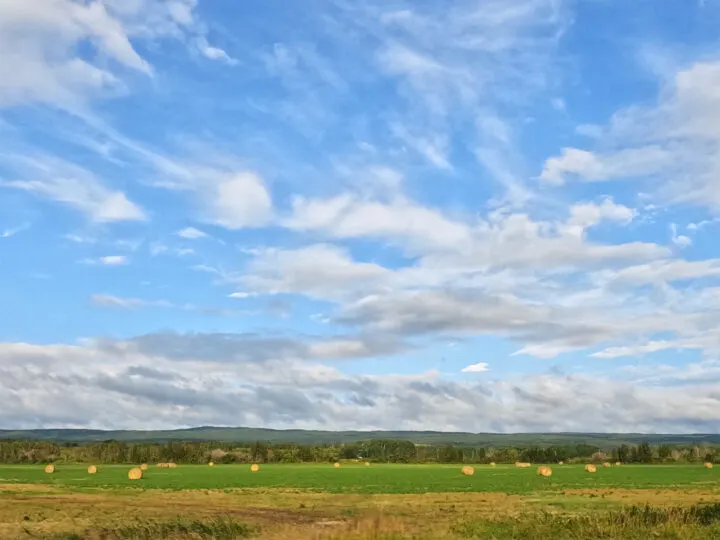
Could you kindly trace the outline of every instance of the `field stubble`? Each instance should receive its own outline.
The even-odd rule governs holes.
[[[629,466],[586,474],[580,466],[557,468],[551,478],[538,477],[534,470],[478,466],[474,476],[462,476],[459,466],[406,466],[378,465],[353,467],[268,465],[254,475],[244,466],[180,466],[176,469],[151,469],[141,481],[127,481],[127,467],[103,466],[97,475],[87,475],[87,466],[59,466],[51,478],[38,467],[0,467],[0,538],[88,538],[240,538],[245,537],[310,539],[475,538],[543,538],[550,534],[557,538],[632,538],[634,533],[663,538],[697,539],[718,537],[720,524],[700,524],[671,512],[665,521],[659,518],[649,526],[645,513],[623,518],[617,513],[630,506],[651,504],[654,508],[706,506],[720,503],[720,475],[716,472],[689,467]]]

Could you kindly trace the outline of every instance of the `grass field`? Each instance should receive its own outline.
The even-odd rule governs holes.
[[[87,466],[58,464],[55,474],[46,474],[41,466],[0,466],[0,538],[105,539],[203,538],[390,539],[535,538],[660,538],[693,539],[720,538],[720,468],[709,470],[697,465],[660,465],[599,468],[596,474],[585,473],[582,465],[553,466],[552,478],[537,477],[534,469],[518,469],[513,466],[476,466],[474,476],[463,476],[458,465],[378,465],[344,464],[339,470],[327,465],[265,465],[255,474],[245,465],[183,466],[173,469],[150,468],[141,481],[127,480],[128,466],[101,466],[97,475],[87,475]]]
[[[720,468],[709,470],[697,465],[627,465],[605,469],[600,467],[596,474],[586,473],[581,465],[553,465],[553,477],[545,478],[535,475],[535,468],[521,469],[508,465],[492,467],[480,465],[475,467],[475,476],[462,476],[458,465],[373,465],[368,468],[360,464],[347,464],[336,470],[329,464],[275,465],[262,465],[261,471],[253,474],[246,465],[218,465],[214,467],[195,465],[180,466],[175,469],[160,469],[151,466],[140,482],[127,479],[128,466],[100,466],[98,475],[88,475],[86,465],[58,465],[55,474],[46,474],[41,466],[0,466],[0,483],[36,483],[84,488],[102,487],[107,488],[129,487],[137,489],[172,489],[292,488],[335,493],[398,494],[412,494],[432,492],[501,492],[518,494],[565,489],[602,488],[704,487],[717,485],[720,480]]]

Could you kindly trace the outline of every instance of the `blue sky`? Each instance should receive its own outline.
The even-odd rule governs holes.
[[[720,68],[717,1],[503,0],[352,2],[342,0],[210,2],[206,0],[9,0],[0,7],[0,388],[8,401],[0,410],[2,427],[166,428],[209,424],[334,429],[451,429],[475,431],[571,431],[718,432],[720,428],[720,257]]]

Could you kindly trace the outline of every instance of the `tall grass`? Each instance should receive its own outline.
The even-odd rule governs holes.
[[[498,521],[486,521],[476,520],[457,523],[450,532],[462,538],[490,538],[505,539],[550,538],[559,540],[594,539],[619,539],[642,540],[649,538],[662,538],[684,540],[715,539],[720,538],[720,504],[685,507],[665,507],[635,506],[612,512],[575,515],[562,515],[547,513],[522,515],[513,519]]]
[[[234,540],[256,536],[260,532],[258,528],[241,523],[229,518],[216,518],[211,520],[179,520],[137,522],[119,527],[91,529],[82,533],[56,533],[51,536],[42,536],[30,535],[39,538],[57,540],[189,540]]]

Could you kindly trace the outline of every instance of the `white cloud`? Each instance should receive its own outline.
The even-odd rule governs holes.
[[[5,229],[0,232],[0,239],[12,237],[21,232],[29,228],[29,224],[25,224],[16,227],[10,228]]]
[[[197,239],[209,236],[205,232],[193,227],[187,227],[176,232],[176,235],[186,239]]]
[[[207,221],[229,229],[238,229],[262,226],[268,223],[272,215],[272,201],[269,193],[261,177],[251,172],[244,172],[220,179],[215,186],[209,189],[205,199],[205,217]]]
[[[701,61],[674,73],[661,93],[656,107],[632,106],[616,112],[605,128],[594,126],[593,134],[602,150],[592,151],[566,147],[559,156],[548,159],[540,176],[546,182],[559,185],[568,180],[574,180],[590,182],[623,179],[633,180],[651,178],[651,196],[662,202],[689,203],[714,209],[720,208],[719,182],[720,162],[717,157],[720,146],[720,91],[720,61]]]
[[[437,372],[402,375],[348,375],[326,365],[296,360],[308,353],[302,343],[287,339],[259,339],[241,335],[151,334],[124,341],[98,341],[75,346],[0,343],[0,392],[12,397],[0,411],[0,422],[20,428],[79,426],[94,428],[132,429],[141,424],[149,429],[172,428],[189,425],[261,425],[274,428],[372,429],[420,429],[521,432],[526,431],[587,431],[587,417],[593,417],[593,430],[616,432],[717,432],[717,383],[720,373],[713,364],[696,364],[689,379],[679,370],[664,370],[661,378],[648,377],[648,373],[628,373],[613,379],[601,374],[571,375],[530,375],[503,381],[444,381]],[[353,355],[355,346],[336,345]],[[324,355],[336,346],[329,345],[318,349]],[[182,422],[178,422],[178,409],[183,410]],[[101,411],[90,417],[87,411]]]
[[[692,245],[692,239],[687,236],[683,235],[678,235],[677,229],[677,225],[673,222],[670,226],[671,238],[672,243],[681,248],[684,248]]]
[[[118,265],[123,265],[128,263],[127,257],[120,255],[114,255],[110,256],[106,256],[100,257],[99,262],[104,265],[109,265],[113,266]]]
[[[489,364],[480,362],[475,364],[469,365],[462,369],[461,372],[468,373],[478,373],[491,371],[489,369]]]
[[[29,179],[5,181],[0,180],[0,187],[11,188],[30,192],[56,201],[69,206],[87,215],[94,222],[140,221],[146,219],[145,212],[141,207],[129,200],[123,192],[108,187],[101,182],[88,170],[63,160],[45,155],[22,155],[2,155],[4,164],[10,166],[20,176]]]
[[[171,2],[156,0],[105,0],[88,3],[71,0],[4,0],[0,5],[0,55],[3,59],[3,70],[0,76],[0,107],[39,102],[85,114],[88,101],[94,98],[124,91],[122,67],[148,75],[152,74],[152,67],[138,52],[133,42],[138,39],[151,40],[170,37],[182,40],[193,34],[204,46],[199,49],[209,58],[232,60],[220,50],[208,45],[201,27],[194,19],[195,0],[175,0]],[[78,53],[80,43],[91,48],[91,54],[83,55]]]

